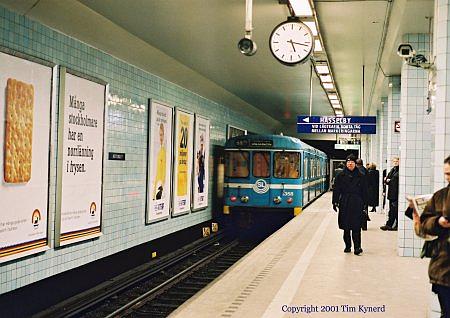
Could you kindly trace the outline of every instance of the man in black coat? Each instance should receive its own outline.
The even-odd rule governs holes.
[[[345,245],[344,253],[351,252],[351,241],[353,238],[354,250],[354,255],[360,255],[363,251],[361,247],[361,229],[363,218],[363,210],[367,203],[367,186],[366,179],[356,166],[356,157],[353,155],[349,155],[346,160],[346,167],[343,172],[336,176],[336,179],[332,202],[335,212],[339,207],[338,222],[339,228],[345,231],[343,237]]]
[[[386,177],[384,181],[388,188],[387,194],[387,198],[389,201],[389,211],[388,220],[385,225],[380,227],[383,231],[389,230],[390,231],[396,231],[398,228],[398,208],[399,186],[399,158],[397,157],[392,158],[393,167],[390,171]]]

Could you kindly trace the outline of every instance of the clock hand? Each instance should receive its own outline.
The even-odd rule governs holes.
[[[295,43],[291,40],[287,41],[289,44],[290,42],[293,48],[294,52],[296,52],[296,51],[295,47],[293,43]]]
[[[291,42],[290,40],[291,44],[296,44],[304,46],[309,46],[306,44],[299,43],[297,42],[293,42],[291,39]]]

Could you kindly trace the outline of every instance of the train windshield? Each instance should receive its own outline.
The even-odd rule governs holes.
[[[270,153],[268,152],[253,152],[253,176],[256,177],[262,178],[266,178],[270,177]]]
[[[249,153],[245,151],[227,151],[225,159],[225,176],[235,178],[244,178],[249,176]]]
[[[299,178],[300,174],[299,171],[300,153],[279,152],[275,152],[274,159],[274,176],[277,178],[281,178],[292,179]]]

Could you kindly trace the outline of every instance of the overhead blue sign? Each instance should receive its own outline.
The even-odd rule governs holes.
[[[346,117],[324,116],[305,116],[301,115],[297,117],[297,133],[313,133],[336,134],[376,134],[376,116],[350,116]]]

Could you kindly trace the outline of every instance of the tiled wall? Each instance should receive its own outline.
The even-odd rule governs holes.
[[[398,252],[400,256],[420,256],[423,241],[414,234],[413,225],[412,221],[404,216],[403,211],[407,208],[406,195],[413,195],[426,194],[431,192],[431,169],[430,165],[431,157],[431,141],[432,137],[431,132],[432,115],[427,113],[428,101],[427,102],[428,88],[428,71],[408,65],[405,62],[402,67],[401,78],[401,127],[400,176],[399,203]],[[422,34],[408,34],[403,37],[403,42],[412,44],[418,54],[427,54],[429,47],[429,39],[428,35]]]
[[[433,148],[432,161],[433,172],[432,176],[433,180],[433,190],[436,191],[446,185],[442,169],[444,159],[450,155],[450,61],[448,57],[450,50],[450,4],[448,0],[436,0],[435,3],[436,14],[435,19],[435,43],[436,47],[434,51],[437,74],[437,85],[435,106],[432,113],[434,117],[433,124]]]
[[[105,53],[33,21],[0,7],[0,45],[59,64],[83,73],[102,79],[110,84],[110,93],[107,109],[105,151],[123,152],[127,154],[126,161],[106,161],[104,168],[104,185],[103,236],[97,239],[58,249],[52,249],[42,254],[0,264],[0,294],[4,293],[106,256],[199,223],[211,218],[211,208],[151,225],[144,225],[146,182],[147,120],[147,98],[154,98],[172,105],[182,107],[211,119],[211,145],[224,145],[225,139],[226,123],[260,133],[269,133],[268,128],[253,119],[231,110],[225,105],[221,105],[130,65]],[[53,116],[53,128],[50,205],[49,218],[50,228],[49,237],[53,248],[55,214],[56,136],[57,117]]]

